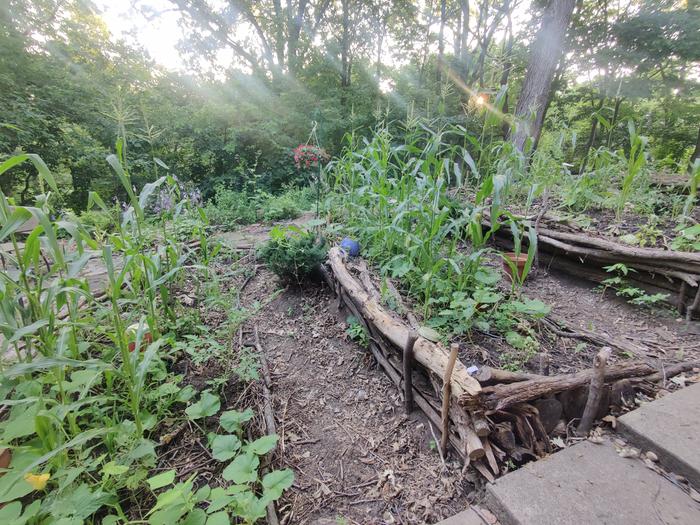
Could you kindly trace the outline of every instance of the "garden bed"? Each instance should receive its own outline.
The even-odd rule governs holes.
[[[446,374],[450,361],[446,349],[420,335],[423,327],[417,326],[417,316],[407,311],[401,316],[382,305],[382,297],[376,284],[382,280],[372,276],[363,262],[345,262],[342,252],[332,248],[327,279],[339,297],[361,321],[368,333],[373,354],[406,398],[410,388],[416,403],[438,427],[446,429],[453,449],[488,479],[492,479],[518,463],[550,453],[556,448],[551,437],[576,436],[570,421],[581,419],[585,408],[589,413],[589,419],[606,415],[610,405],[617,414],[634,406],[636,396],[654,396],[660,382],[665,383],[673,375],[692,370],[698,366],[697,360],[668,367],[669,361],[657,369],[643,360],[625,359],[624,353],[605,350],[596,354],[604,363],[599,388],[604,399],[590,400],[589,385],[597,374],[589,362],[584,369],[569,365],[569,374],[547,375],[550,371],[513,372],[484,366],[484,356],[476,360],[470,344],[464,344],[466,363],[457,362],[454,375]],[[416,333],[417,339],[414,345],[414,363],[422,373],[417,380],[406,366],[405,355],[410,357],[411,333]],[[478,365],[472,376],[480,381],[475,384],[465,378],[466,366]],[[590,330],[587,337],[607,339]],[[406,298],[396,298],[398,304],[406,305]],[[447,413],[449,406],[449,422],[440,417]]]

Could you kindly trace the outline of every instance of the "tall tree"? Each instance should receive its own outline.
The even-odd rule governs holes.
[[[551,93],[551,84],[562,52],[565,35],[574,9],[576,4],[576,0],[550,0],[543,14],[541,25],[532,48],[525,78],[515,110],[516,127],[511,139],[514,144],[521,152],[529,141],[537,141],[542,129],[547,104],[547,100]]]

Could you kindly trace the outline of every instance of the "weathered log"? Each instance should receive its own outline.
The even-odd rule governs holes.
[[[479,369],[473,376],[483,386],[505,383],[511,383],[544,377],[539,375],[521,372],[515,372],[484,366]]]
[[[447,446],[447,439],[449,420],[449,412],[451,392],[451,378],[455,364],[457,360],[459,352],[459,345],[454,342],[451,346],[450,354],[445,374],[443,378],[442,397],[442,409],[441,413],[442,419],[442,429],[441,450],[445,451]]]
[[[573,374],[550,376],[514,383],[484,387],[480,394],[474,395],[466,393],[460,396],[460,403],[464,406],[471,406],[480,405],[489,411],[501,410],[518,403],[525,402],[549,395],[587,385],[591,380],[593,374],[590,369]],[[642,362],[634,362],[634,363],[611,366],[606,370],[605,381],[607,382],[628,377],[637,377],[650,374],[653,370],[650,366]]]
[[[392,316],[367,293],[362,286],[349,272],[344,263],[342,254],[338,248],[334,247],[329,252],[329,261],[335,277],[341,284],[343,288],[353,300],[365,318],[371,321],[374,326],[390,341],[398,348],[403,348],[408,340],[410,329],[405,323]],[[414,356],[417,362],[440,377],[444,376],[450,356],[445,349],[420,336],[414,346]],[[469,375],[465,367],[461,362],[457,362],[451,380],[453,394],[458,397],[464,394],[477,395],[481,390],[479,383]]]
[[[413,329],[417,329],[419,326],[418,320],[411,310],[406,305],[400,293],[396,287],[391,279],[387,277],[385,281],[388,290],[394,298],[401,311],[399,312],[405,314],[410,324]]]
[[[590,429],[599,410],[605,381],[605,368],[612,351],[610,347],[603,347],[594,358],[594,360],[591,380],[589,386],[588,399],[580,422],[577,430],[580,435],[586,434]]]
[[[677,261],[689,264],[700,265],[700,254],[689,252],[680,252],[655,248],[642,248],[626,245],[609,240],[583,233],[579,234],[563,232],[557,230],[541,228],[540,233],[545,236],[570,243],[599,248],[613,254],[637,259],[669,261]]]
[[[405,347],[403,349],[403,357],[402,362],[404,386],[404,401],[406,413],[409,414],[413,409],[413,383],[412,379],[413,373],[413,364],[414,358],[413,353],[413,349],[418,336],[415,332],[411,331]]]
[[[700,368],[700,361],[691,361],[687,362],[679,363],[666,367],[659,371],[644,377],[638,378],[634,378],[630,380],[633,384],[644,382],[655,382],[664,381],[681,373],[690,371],[696,368]]]

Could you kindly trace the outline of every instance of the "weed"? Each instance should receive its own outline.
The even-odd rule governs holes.
[[[360,322],[353,316],[348,317],[348,327],[346,330],[346,334],[354,341],[364,348],[368,348],[369,344],[369,337],[367,332]]]

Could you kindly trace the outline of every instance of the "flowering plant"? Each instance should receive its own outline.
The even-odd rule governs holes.
[[[297,169],[308,169],[312,167],[317,167],[321,161],[321,163],[328,161],[330,157],[326,151],[321,147],[308,144],[302,144],[293,149],[294,161]]]

